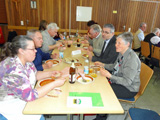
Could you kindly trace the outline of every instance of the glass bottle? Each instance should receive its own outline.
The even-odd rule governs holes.
[[[64,32],[64,40],[68,39],[66,38],[67,34],[68,33]]]
[[[62,45],[60,45],[59,52],[59,58],[62,59],[63,59],[64,55],[64,50]]]
[[[80,36],[79,35],[78,28],[76,32],[76,37]]]
[[[69,83],[73,84],[74,82],[75,84],[76,78],[76,68],[74,64],[74,60],[70,61],[72,62],[72,64],[69,70]]]
[[[86,57],[86,58],[84,62],[84,74],[89,74],[89,58],[87,54]]]

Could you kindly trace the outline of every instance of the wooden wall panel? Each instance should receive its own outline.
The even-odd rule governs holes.
[[[153,28],[158,28],[156,27],[160,28],[160,4],[158,4],[156,13],[155,22]]]
[[[6,5],[6,9],[7,13],[8,23],[9,25],[13,25],[17,26],[20,25],[20,21],[22,20],[25,21],[25,20],[26,13],[27,15],[26,10],[24,2],[25,4],[25,0],[20,0],[22,1],[15,2],[12,0],[7,0],[5,1]],[[24,21],[24,26],[25,24],[25,23]]]
[[[153,23],[154,12],[156,4],[156,3],[140,2],[136,2],[130,1],[129,5],[128,10],[127,20],[126,29],[131,28],[131,31],[134,32],[138,29],[141,22],[146,22],[147,24],[147,28],[146,32],[150,32],[151,31],[152,21]]]
[[[7,23],[7,17],[5,5],[5,0],[0,0],[0,23]]]
[[[24,20],[25,26],[28,27],[38,27],[41,20],[47,20],[50,24],[50,22],[54,22],[57,23],[60,28],[64,31],[69,29],[69,19],[70,1],[71,1],[71,29],[76,32],[77,29],[82,30],[87,30],[87,22],[80,22],[76,21],[76,7],[79,6],[83,6],[92,7],[92,19],[99,23],[100,27],[107,23],[111,23],[115,26],[116,30],[116,32],[120,32],[127,31],[130,27],[132,32],[136,32],[137,28],[138,29],[141,22],[146,22],[148,27],[146,32],[150,32],[152,28],[159,27],[160,27],[160,20],[159,22],[160,16],[159,17],[160,11],[160,2],[158,3],[144,2],[125,0],[33,0],[38,2],[37,3],[37,9],[30,9],[30,0],[21,0],[18,4],[18,11],[15,4],[12,0],[6,0],[6,6],[8,22],[9,25],[18,26],[20,25],[20,20]],[[26,25],[26,20],[29,19],[29,25]],[[117,10],[117,14],[113,14],[114,9],[116,12]],[[125,30],[124,31],[123,26],[126,26]],[[157,14],[154,14],[156,10]],[[152,1],[156,1],[154,0],[149,0]]]
[[[54,22],[57,23],[57,24],[60,28],[67,29],[69,28],[69,0],[39,0],[40,14],[40,20],[47,20],[50,24],[50,22]]]
[[[24,5],[25,12],[24,16],[23,19],[24,17],[24,22],[25,22],[27,26],[34,26],[38,27],[40,22],[38,19],[39,19],[39,13],[38,15],[39,5],[39,1],[37,0],[33,0],[36,1],[37,6],[36,10],[35,8],[31,9],[30,4],[30,0],[25,1],[27,0],[23,1],[25,2],[25,7]]]

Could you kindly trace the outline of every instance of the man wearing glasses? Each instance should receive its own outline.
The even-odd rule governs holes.
[[[27,31],[27,36],[28,36],[33,39],[34,43],[36,49],[29,49],[32,50],[36,50],[37,52],[36,51],[36,56],[33,62],[35,66],[38,71],[43,71],[44,69],[48,69],[52,67],[53,63],[51,62],[43,63],[42,65],[42,61],[44,60],[53,59],[59,56],[55,53],[56,54],[52,54],[41,52],[43,51],[39,48],[42,46],[43,42],[42,36],[39,30],[33,29]]]
[[[90,28],[89,32],[90,36],[93,40],[90,41],[92,41],[92,45],[91,45],[88,47],[89,51],[93,52],[95,56],[100,56],[104,41],[103,43],[103,40],[101,32],[102,29],[101,28],[98,24],[93,24],[95,25],[91,25]]]
[[[118,55],[118,53],[116,51],[115,45],[116,41],[116,37],[114,35],[115,29],[113,25],[111,24],[105,24],[103,27],[102,33],[102,37],[104,41],[104,42],[101,52],[100,56],[95,56],[97,55],[92,56],[92,53],[88,51],[89,59],[93,61],[94,62],[99,61],[103,63],[110,64],[110,63],[114,63]]]

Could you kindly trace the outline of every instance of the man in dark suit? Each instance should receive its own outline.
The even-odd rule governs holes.
[[[112,24],[105,24],[103,27],[102,33],[102,37],[104,41],[104,44],[102,48],[101,55],[99,56],[94,55],[93,57],[91,52],[88,52],[89,58],[91,60],[94,62],[99,61],[103,63],[108,64],[114,63],[118,55],[118,53],[116,51],[115,45],[116,41],[116,37],[114,35],[115,28],[114,27]]]
[[[103,27],[102,33],[102,37],[104,41],[104,42],[101,52],[100,56],[95,56],[97,55],[92,56],[92,53],[88,51],[87,54],[89,55],[89,59],[93,61],[94,62],[99,61],[106,64],[110,64],[114,63],[117,58],[118,54],[116,51],[115,42],[116,44],[116,37],[114,35],[115,28],[114,27],[112,24],[105,24]],[[106,114],[97,114],[95,119],[93,120],[106,120],[107,116]]]

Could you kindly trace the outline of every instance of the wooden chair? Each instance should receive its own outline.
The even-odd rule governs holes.
[[[160,65],[160,47],[159,47],[152,45],[152,52],[151,57],[156,59],[159,60],[159,65]],[[160,67],[160,66],[158,66],[155,67]]]
[[[152,45],[152,50],[150,63],[153,65],[155,66],[153,67],[160,67],[160,47],[159,47]],[[158,80],[158,75],[156,79],[155,77],[155,81],[154,79],[153,84]],[[156,61],[156,59],[157,59],[157,60]],[[159,64],[158,65],[158,63],[159,63]]]
[[[148,59],[151,59],[149,58],[148,57],[150,54],[150,50],[149,43],[144,41],[141,41],[141,55]]]
[[[153,70],[145,64],[143,63],[141,63],[141,67],[140,78],[141,83],[139,91],[135,97],[133,98],[127,99],[123,99],[119,98],[119,101],[124,102],[130,103],[134,105],[135,105],[136,100],[144,93],[144,91],[146,88],[153,74]]]

